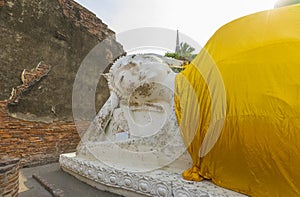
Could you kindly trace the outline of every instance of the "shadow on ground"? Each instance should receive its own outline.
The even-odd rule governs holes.
[[[53,163],[55,164],[50,164],[42,166],[21,169],[20,174],[20,182],[19,197],[51,197],[52,195],[45,189],[34,179],[32,177],[33,174],[39,175],[49,183],[55,185],[55,188],[60,189],[64,191],[64,197],[97,197],[101,196],[106,197],[119,197],[121,196],[107,192],[98,190],[78,180],[72,176],[66,173],[61,170],[58,163]]]

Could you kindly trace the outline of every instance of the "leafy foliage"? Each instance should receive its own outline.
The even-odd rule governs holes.
[[[195,48],[194,48],[185,42],[181,42],[180,45],[179,53],[181,57],[182,56],[188,59],[190,59],[192,55],[192,54],[195,50]]]
[[[168,52],[164,54],[166,55],[164,56],[169,57],[180,60],[185,60],[185,58],[179,55],[181,54],[177,53],[170,53]]]
[[[171,53],[169,52],[165,53],[165,56],[184,61],[185,62],[183,66],[177,67],[171,67],[173,71],[177,73],[182,71],[189,62],[194,59],[197,55],[198,54],[193,54],[194,50],[195,52],[195,48],[194,48],[188,44],[184,42],[181,42],[180,45],[179,52]]]

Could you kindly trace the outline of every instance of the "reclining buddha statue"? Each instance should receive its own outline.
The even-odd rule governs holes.
[[[153,54],[131,55],[122,57],[115,62],[106,76],[110,90],[110,96],[83,137],[77,151],[77,157],[89,160],[95,159],[123,172],[136,171],[143,172],[160,169],[176,173],[182,173],[182,177],[189,182],[186,184],[181,182],[181,178],[177,177],[162,184],[154,184],[150,187],[144,187],[144,178],[134,190],[154,196],[202,196],[198,193],[192,193],[200,187],[202,179],[209,180],[219,186],[252,196],[300,196],[300,55],[300,4],[285,7],[253,14],[228,23],[216,32],[192,62],[180,73],[175,75],[168,65],[182,63]],[[169,184],[169,190],[165,188],[152,192],[149,188]],[[155,171],[152,177],[158,177],[165,180],[165,176],[161,176],[161,171]],[[116,183],[115,179],[111,178],[109,184]],[[127,183],[123,181],[120,187],[124,187]],[[184,185],[176,188],[176,183]],[[153,180],[147,179],[150,186]],[[193,185],[192,190],[187,189]],[[198,186],[195,182],[200,182]]]
[[[83,137],[77,151],[77,156],[100,158],[102,162],[106,162],[115,167],[126,167],[135,171],[139,171],[139,166],[143,171],[149,169],[149,170],[164,166],[177,159],[175,155],[180,155],[186,151],[180,135],[174,108],[174,88],[175,74],[170,67],[170,65],[180,66],[184,62],[154,54],[139,54],[122,57],[115,61],[110,70],[105,76],[107,80],[110,91],[110,97],[101,109],[91,125]],[[188,163],[191,159],[186,159],[181,165]],[[131,160],[127,158],[130,157],[137,157]],[[105,155],[109,156],[106,161]],[[128,154],[128,157],[124,155]]]

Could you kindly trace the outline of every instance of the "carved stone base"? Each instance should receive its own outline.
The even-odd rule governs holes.
[[[78,179],[88,184],[101,190],[107,191],[125,196],[136,197],[140,196],[179,197],[212,197],[216,196],[221,197],[221,196],[240,197],[244,196],[244,195],[219,187],[208,181],[196,182],[187,181],[183,180],[180,173],[175,173],[171,170],[161,169],[143,173],[134,173],[132,172],[113,169],[98,161],[90,161],[76,157],[76,153],[71,153],[67,154],[60,155],[60,163],[62,170],[74,176]]]

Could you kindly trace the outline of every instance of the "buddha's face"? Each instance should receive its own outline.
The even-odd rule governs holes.
[[[160,83],[166,80],[169,76],[172,71],[167,64],[162,61],[159,57],[152,55],[130,55],[132,56],[127,56],[117,61],[112,68],[111,71],[113,83],[112,85],[123,95],[121,96],[127,97],[131,94],[138,88],[143,85],[148,84],[155,82],[156,83]]]

